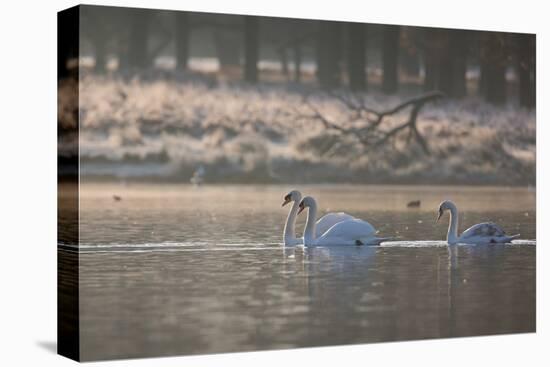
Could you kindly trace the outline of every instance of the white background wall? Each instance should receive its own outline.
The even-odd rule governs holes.
[[[56,12],[77,3],[73,1],[11,1],[2,2],[0,29],[0,173],[0,366],[26,365],[31,366],[70,365],[74,363],[55,354],[56,322]],[[96,365],[177,366],[280,366],[284,365],[353,366],[395,365],[450,366],[548,366],[550,361],[549,289],[550,247],[549,196],[545,191],[550,183],[550,167],[545,159],[550,153],[550,115],[548,111],[550,55],[550,23],[544,1],[401,0],[365,1],[340,0],[328,2],[297,0],[254,1],[237,0],[147,1],[143,0],[92,2],[87,3],[217,12],[418,25],[492,30],[537,32],[538,178],[537,291],[538,334],[450,339],[280,351],[106,362]]]

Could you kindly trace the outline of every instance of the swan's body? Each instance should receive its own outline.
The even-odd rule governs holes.
[[[350,215],[343,212],[339,212],[337,213],[329,213],[320,218],[316,223],[315,229],[315,233],[316,237],[319,237],[336,224],[342,222],[357,219]]]
[[[310,246],[314,245],[318,246],[329,245],[378,245],[385,239],[377,238],[376,235],[376,231],[373,226],[369,223],[360,219],[355,219],[337,223],[319,237],[315,237],[304,235],[304,241],[305,245]]]
[[[482,223],[474,225],[467,229],[459,236],[458,233],[458,210],[455,204],[450,201],[445,201],[440,203],[438,221],[446,210],[450,210],[450,218],[447,239],[448,244],[453,245],[458,243],[475,244],[508,243],[513,239],[519,237],[519,234],[508,236],[501,227],[494,223],[490,222]]]
[[[311,197],[305,197],[299,205],[300,209],[298,213],[302,211],[307,207],[309,208],[304,233],[303,241],[306,246],[327,245],[378,245],[387,238],[380,238],[376,237],[376,230],[370,223],[356,218],[338,222],[333,225],[325,232],[318,236],[316,229],[317,224],[316,221],[317,206],[315,200]]]
[[[284,244],[290,246],[303,244],[303,238],[296,238],[295,225],[297,214],[302,196],[299,191],[293,190],[286,195],[284,199],[283,206],[291,202],[294,202],[288,214],[284,229]],[[316,224],[316,236],[319,236],[325,232],[335,224],[346,220],[355,219],[354,217],[342,212],[337,213],[328,213],[318,220]]]

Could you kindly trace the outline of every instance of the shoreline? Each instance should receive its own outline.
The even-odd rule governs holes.
[[[397,179],[392,181],[371,181],[367,182],[353,181],[331,181],[323,182],[299,181],[289,182],[267,181],[258,180],[254,181],[245,181],[233,180],[223,181],[219,180],[209,181],[200,185],[194,185],[188,180],[176,177],[170,178],[154,178],[150,177],[144,178],[135,178],[108,176],[86,176],[80,175],[80,183],[89,184],[107,184],[150,185],[174,185],[195,186],[199,187],[206,186],[216,187],[223,186],[294,186],[298,185],[323,187],[321,186],[371,186],[408,187],[461,187],[484,188],[524,188],[536,192],[536,181],[532,183],[527,181],[525,183],[499,184],[497,179],[496,181],[488,180],[484,182],[480,181],[476,182],[471,180],[449,180],[430,181],[418,179],[406,182]],[[71,183],[71,179],[68,175],[65,180],[62,176],[59,179],[59,183]]]

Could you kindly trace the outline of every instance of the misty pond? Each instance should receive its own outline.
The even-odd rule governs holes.
[[[535,332],[535,222],[535,191],[528,188],[334,185],[217,185],[197,187],[172,184],[126,184],[82,183],[80,204],[80,332],[82,360],[241,351],[525,332]],[[289,207],[281,207],[284,195],[295,188],[317,199],[320,211],[344,211],[369,221],[383,235],[397,238],[380,246],[284,247],[281,236]],[[509,234],[520,233],[521,239],[506,245],[462,245],[450,247],[444,242],[449,216],[436,225],[437,205],[444,199],[451,199],[458,205],[461,231],[473,224],[490,220],[500,224]],[[60,267],[76,253],[75,247],[59,245]],[[298,217],[297,230],[302,232],[305,218],[304,213]],[[407,208],[407,202],[420,199],[419,208]]]

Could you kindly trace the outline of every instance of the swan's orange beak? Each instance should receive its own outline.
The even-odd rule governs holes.
[[[285,198],[283,204],[282,202],[282,207],[283,207],[289,203],[291,202],[290,198]]]

